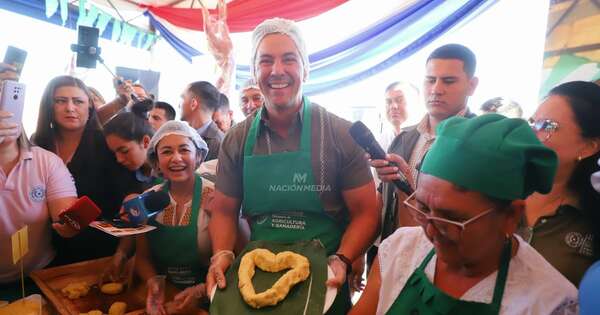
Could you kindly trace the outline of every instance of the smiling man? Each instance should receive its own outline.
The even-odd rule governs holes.
[[[415,179],[417,178],[419,166],[424,156],[435,139],[435,131],[438,124],[448,118],[454,116],[474,117],[467,107],[468,98],[474,93],[478,83],[478,78],[474,76],[476,65],[476,58],[473,52],[466,47],[458,44],[448,44],[435,49],[428,58],[426,64],[426,73],[423,88],[424,101],[428,112],[417,125],[404,128],[403,132],[394,139],[389,148],[388,160],[376,160],[371,162],[372,166],[376,168],[379,178],[383,181],[382,197],[384,216],[382,239],[388,236],[399,226],[417,225],[409,214],[403,210],[404,206],[398,200],[408,197],[398,191],[390,184],[391,180],[400,179],[400,172],[405,176],[412,187],[416,187]],[[399,167],[388,166],[389,162],[395,162]]]
[[[248,79],[244,84],[240,92],[240,102],[239,100],[240,107],[245,117],[252,115],[257,109],[263,106],[264,102],[264,98],[258,86],[253,79]]]
[[[251,227],[251,239],[290,242],[317,239],[324,245],[329,256],[328,263],[336,276],[327,283],[341,290],[328,314],[345,314],[351,305],[346,275],[351,269],[351,262],[364,254],[375,238],[379,222],[374,183],[362,151],[348,134],[350,123],[330,113],[304,96],[302,88],[309,74],[308,54],[298,28],[293,21],[277,18],[264,21],[254,30],[251,69],[265,99],[265,105],[229,131],[222,144],[218,160],[216,191],[212,206],[212,216],[209,226],[214,254],[207,281],[209,291],[216,282],[220,288],[236,283],[226,283],[223,274],[233,262],[232,251],[235,243],[240,206]]]

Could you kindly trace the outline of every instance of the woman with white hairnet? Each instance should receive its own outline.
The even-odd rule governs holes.
[[[206,144],[194,129],[185,122],[179,121],[169,121],[159,128],[151,140],[148,152],[148,160],[156,171],[163,175],[165,182],[150,189],[155,191],[162,190],[168,192],[170,197],[170,205],[147,223],[156,226],[154,230],[137,238],[137,250],[136,269],[140,277],[147,282],[148,288],[147,311],[158,314],[176,313],[189,314],[205,296],[205,291],[203,281],[206,276],[211,255],[211,246],[207,228],[208,216],[205,210],[209,199],[203,193],[203,185],[206,186],[207,180],[194,173],[207,155],[208,149]],[[152,293],[159,288],[155,275],[167,275],[167,281],[183,291],[176,295],[173,301],[167,303],[156,299]]]

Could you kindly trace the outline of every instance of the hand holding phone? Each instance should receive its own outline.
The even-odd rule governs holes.
[[[10,142],[16,141],[16,139],[20,136],[21,130],[19,125],[8,121],[8,119],[12,118],[13,114],[2,110],[0,110],[0,144],[4,143],[5,141]]]
[[[60,220],[67,224],[77,231],[79,231],[85,228],[101,214],[101,211],[95,203],[86,196],[83,196],[76,201],[72,206],[67,209],[63,210],[59,215]]]
[[[1,82],[0,110],[8,112],[14,116],[5,119],[5,121],[19,125],[21,124],[24,105],[24,100],[26,88],[25,84],[14,81],[6,80]]]
[[[19,76],[16,71],[16,67],[12,66],[14,65],[7,64],[0,62],[0,83],[6,80],[18,81],[19,77]]]

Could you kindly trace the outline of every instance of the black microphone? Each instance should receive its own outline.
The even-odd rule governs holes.
[[[377,142],[370,130],[360,121],[353,123],[349,130],[351,136],[357,144],[363,148],[373,159],[380,159],[385,160],[386,153]],[[413,190],[402,172],[398,172],[401,178],[392,181],[393,184],[400,190],[409,195],[413,193]],[[390,162],[391,166],[398,166],[394,162]]]
[[[154,101],[150,99],[143,99],[132,104],[130,111],[139,117],[146,119],[148,118],[148,113],[154,106]]]
[[[148,212],[148,217],[152,216],[161,211],[170,204],[170,197],[168,193],[163,191],[149,191],[141,196],[145,207]]]

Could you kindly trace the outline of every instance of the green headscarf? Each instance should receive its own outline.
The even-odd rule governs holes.
[[[524,199],[535,191],[546,193],[551,190],[557,166],[557,157],[554,151],[544,146],[538,139],[527,123],[521,119],[510,119],[498,114],[488,114],[474,118],[451,117],[438,125],[436,139],[423,161],[421,172],[443,179],[470,190],[480,192],[490,197],[506,200]]]

